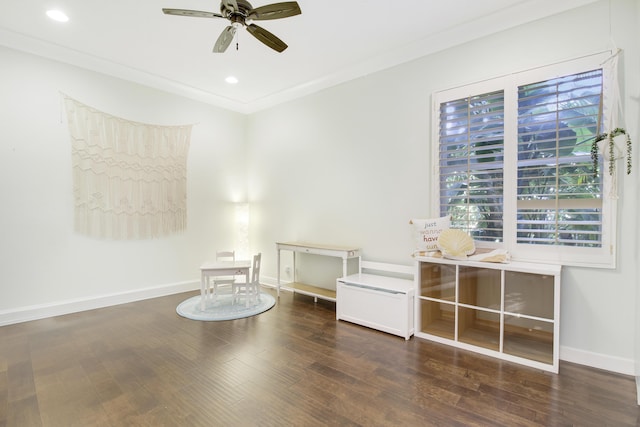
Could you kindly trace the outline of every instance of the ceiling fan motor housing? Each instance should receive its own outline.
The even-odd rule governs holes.
[[[234,10],[233,6],[224,1],[222,1],[220,6],[221,14],[233,22],[240,22],[244,24],[244,19],[248,16],[249,12],[253,9],[252,5],[246,0],[236,0],[238,10]]]

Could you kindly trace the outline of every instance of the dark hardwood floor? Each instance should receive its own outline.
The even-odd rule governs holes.
[[[195,293],[182,294],[15,325],[0,327],[0,426],[317,426],[321,425],[402,426],[571,426],[637,426],[640,410],[635,401],[635,381],[630,377],[562,362],[559,376],[415,338],[409,341],[335,319],[335,305],[325,302],[314,303],[309,297],[283,292],[274,309],[253,318],[221,322],[202,322],[183,319],[174,312],[177,304]]]

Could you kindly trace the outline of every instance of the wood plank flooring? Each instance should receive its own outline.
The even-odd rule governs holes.
[[[323,301],[314,304],[311,297],[283,292],[274,309],[252,318],[221,322],[202,322],[183,319],[174,312],[178,303],[196,293],[188,293],[8,326],[0,327],[0,427],[20,426],[466,426],[637,426],[640,419],[640,410],[636,403],[634,378],[562,362],[559,376],[412,337],[410,341],[335,319],[335,303]]]

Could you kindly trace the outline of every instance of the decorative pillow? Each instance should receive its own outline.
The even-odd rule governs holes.
[[[434,251],[438,250],[437,244],[438,238],[442,232],[450,227],[450,216],[443,216],[445,217],[426,219],[413,219],[409,222],[412,224],[416,246],[416,251]]]

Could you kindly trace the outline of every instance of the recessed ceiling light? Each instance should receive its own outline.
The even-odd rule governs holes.
[[[229,76],[224,80],[229,84],[234,84],[238,83],[239,80],[234,76]]]
[[[59,10],[48,10],[46,13],[48,17],[56,21],[61,22],[66,22],[70,19],[69,18],[65,13]]]

